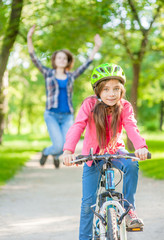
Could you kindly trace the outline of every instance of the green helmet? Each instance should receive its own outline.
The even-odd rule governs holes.
[[[91,83],[94,89],[101,81],[108,79],[117,79],[121,81],[123,85],[126,81],[126,78],[124,73],[121,67],[118,65],[111,63],[104,63],[106,64],[102,64],[97,67],[95,67],[92,73],[91,78]]]

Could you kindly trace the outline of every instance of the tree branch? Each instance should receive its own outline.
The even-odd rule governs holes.
[[[152,28],[152,26],[158,16],[159,16],[160,10],[162,6],[160,4],[157,9],[156,13],[153,18],[151,22],[150,21],[150,25],[148,31]]]
[[[121,22],[120,27],[121,25],[123,40],[125,41],[122,41],[122,45],[125,47],[126,51],[130,57],[132,61],[134,60],[134,56],[130,49],[128,45],[128,41],[126,36],[125,29],[122,18],[121,17]]]
[[[141,43],[140,50],[138,54],[138,60],[140,60],[141,61],[145,53],[147,44],[148,42],[148,34],[151,29],[153,24],[158,16],[161,8],[161,5],[158,6],[156,13],[153,18],[148,29],[145,29],[142,25],[139,18],[137,11],[132,0],[128,0],[128,2],[131,8],[133,14],[140,27],[141,33],[142,31],[143,38]]]
[[[151,29],[153,24],[158,16],[159,16],[159,11],[160,13],[161,6],[159,5],[157,9],[157,11],[152,20],[148,29],[147,30],[143,29],[145,30],[141,33],[143,33],[143,38],[141,44],[141,46],[139,54],[139,60],[143,60],[142,59],[145,53],[147,44],[148,42],[148,34]]]
[[[128,0],[129,6],[130,4],[131,9],[136,21],[137,21],[140,27],[141,31],[144,31],[145,30],[142,25],[139,18],[137,11],[132,0]]]

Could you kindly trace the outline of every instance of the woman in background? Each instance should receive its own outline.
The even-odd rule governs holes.
[[[45,80],[46,94],[46,107],[44,117],[52,144],[52,145],[42,150],[42,155],[40,161],[41,166],[43,166],[47,159],[48,155],[53,155],[54,163],[55,167],[58,168],[60,163],[59,161],[59,157],[63,152],[63,146],[65,141],[65,137],[68,130],[73,123],[74,118],[73,113],[74,112],[72,104],[73,84],[75,79],[79,76],[86,70],[93,60],[96,53],[99,49],[102,43],[100,36],[96,34],[94,39],[95,45],[89,57],[83,65],[82,65],[73,72],[70,71],[73,65],[73,57],[69,50],[63,49],[54,52],[51,58],[52,68],[44,67],[35,54],[33,45],[32,40],[32,36],[35,30],[35,25],[30,28],[27,37],[27,41],[29,53],[32,60],[36,67],[40,70],[43,75]]]

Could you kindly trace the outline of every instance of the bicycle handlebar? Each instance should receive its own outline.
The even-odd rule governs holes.
[[[151,159],[151,153],[149,151],[147,154],[147,159]],[[133,153],[130,153],[126,155],[130,156],[135,156],[135,154]]]
[[[71,163],[82,164],[83,162],[96,160],[100,161],[101,160],[105,160],[107,161],[111,159],[117,159],[124,158],[129,159],[129,158],[133,159],[137,161],[141,160],[140,159],[136,157],[134,153],[130,153],[125,155],[121,154],[112,154],[106,153],[103,155],[92,154],[86,155],[79,155],[75,158],[77,159],[69,162]],[[152,153],[148,152],[147,157],[147,159],[151,159],[151,154]]]

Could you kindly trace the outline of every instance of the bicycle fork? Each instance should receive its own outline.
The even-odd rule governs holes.
[[[124,210],[120,203],[117,201],[113,200],[109,200],[109,201],[104,202],[100,209],[100,213],[98,213],[92,209],[96,206],[94,205],[92,205],[91,208],[95,215],[99,218],[100,232],[100,240],[105,240],[106,228],[107,222],[106,224],[105,216],[107,207],[111,207],[111,206],[119,211],[119,214],[122,216],[124,214]],[[126,226],[125,219],[126,218],[123,218],[119,226],[120,230],[120,239],[123,240],[127,240]]]

